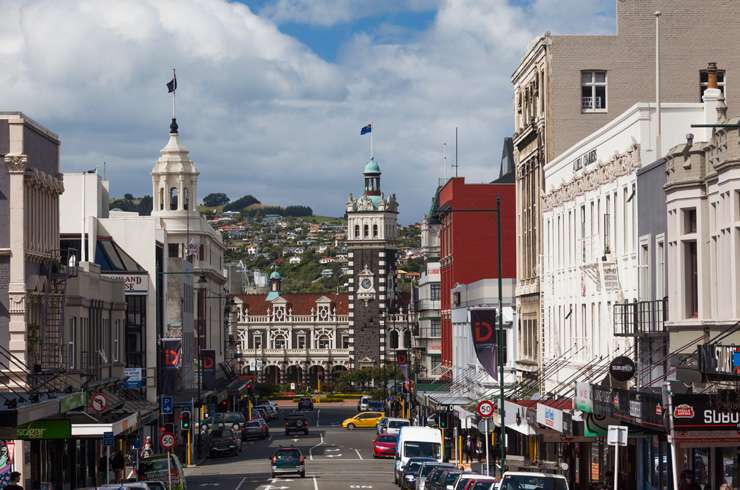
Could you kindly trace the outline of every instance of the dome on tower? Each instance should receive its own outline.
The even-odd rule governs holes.
[[[378,162],[373,157],[365,165],[363,173],[366,174],[380,174],[381,172]]]
[[[280,273],[276,270],[277,271],[274,271],[270,274],[269,279],[273,280],[274,279],[280,279],[282,278]]]

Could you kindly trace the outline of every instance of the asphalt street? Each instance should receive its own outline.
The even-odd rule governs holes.
[[[237,457],[226,457],[210,458],[198,466],[186,469],[188,490],[195,490],[297,490],[398,490],[393,481],[393,459],[374,459],[372,455],[372,441],[375,436],[375,429],[358,429],[351,431],[340,428],[341,421],[355,414],[354,407],[319,407],[306,414],[311,426],[309,434],[285,436],[281,418],[271,422],[270,438],[266,440],[245,442],[242,453]],[[274,450],[281,446],[295,446],[301,450],[306,459],[306,478],[292,475],[271,479],[270,458]]]

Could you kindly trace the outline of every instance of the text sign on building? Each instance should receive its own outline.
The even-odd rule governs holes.
[[[144,295],[148,294],[149,284],[148,276],[145,274],[106,274],[107,277],[123,281],[125,294],[130,295]]]
[[[563,413],[561,410],[539,403],[537,405],[537,423],[548,428],[559,432],[563,432]]]
[[[126,379],[125,384],[126,388],[131,389],[137,389],[142,387],[143,383],[142,368],[130,368],[126,367],[128,368],[124,368],[124,376]]]
[[[673,394],[673,409],[674,429],[680,431],[707,430],[740,430],[740,400],[723,400],[720,395],[696,394]]]
[[[576,409],[580,410],[587,413],[593,413],[593,405],[592,388],[590,383],[582,382],[576,382],[576,386],[575,403]]]
[[[66,440],[71,438],[71,423],[69,419],[62,419],[58,420],[41,420],[19,425],[16,430],[18,439],[21,440]]]

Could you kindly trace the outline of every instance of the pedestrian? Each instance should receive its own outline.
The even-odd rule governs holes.
[[[464,450],[466,461],[466,463],[471,463],[474,455],[475,449],[473,438],[469,433],[466,439]]]
[[[125,467],[125,461],[123,455],[120,450],[116,450],[111,460],[111,467],[114,472],[114,478],[116,482],[121,482],[123,479]]]
[[[476,439],[476,452],[478,459],[479,464],[482,463],[483,453],[483,447],[482,443],[480,439]]]
[[[21,473],[16,471],[12,471],[10,478],[9,483],[4,489],[11,490],[23,490],[23,488],[20,484],[21,477]]]

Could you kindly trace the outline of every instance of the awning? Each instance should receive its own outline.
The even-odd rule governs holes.
[[[437,405],[456,406],[465,406],[473,402],[473,400],[467,397],[447,392],[435,392],[427,394],[427,397],[432,403]]]
[[[87,414],[76,414],[72,417],[73,421],[72,426],[72,437],[103,437],[105,432],[112,432],[114,436],[118,435],[137,428],[139,424],[139,414],[136,412],[114,421],[108,422],[81,422],[75,423],[75,420],[80,420],[81,417],[91,417]]]
[[[537,429],[528,421],[527,414],[527,407],[509,401],[505,401],[504,409],[505,423],[506,428],[511,429],[521,434],[528,436],[537,434]],[[493,416],[493,421],[496,426],[501,426],[500,414],[496,412]]]

